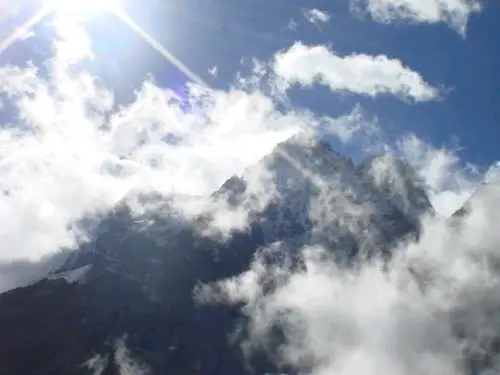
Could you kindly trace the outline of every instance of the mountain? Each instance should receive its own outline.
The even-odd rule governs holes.
[[[254,165],[248,167],[241,176],[232,176],[210,198],[141,196],[138,207],[146,207],[150,201],[155,208],[137,211],[127,202],[120,203],[112,212],[89,225],[89,240],[70,255],[64,265],[39,282],[26,287],[10,291],[0,296],[0,375],[118,374],[120,361],[116,342],[123,338],[133,357],[149,368],[152,374],[260,374],[282,371],[263,352],[245,359],[238,344],[246,322],[236,308],[200,305],[193,301],[193,289],[198,283],[209,282],[237,275],[246,270],[257,252],[279,240],[285,252],[293,256],[305,245],[320,244],[331,249],[336,256],[348,260],[377,253],[389,255],[392,245],[410,235],[418,235],[420,215],[433,210],[420,181],[408,165],[394,156],[386,155],[369,158],[359,165],[335,152],[327,142],[307,134],[300,134],[276,146],[273,152]],[[217,231],[219,220],[234,221],[237,217],[245,223],[221,235]],[[205,205],[211,209],[186,212],[186,207]]]
[[[242,206],[251,211],[255,222],[261,230],[266,244],[279,240],[286,242],[295,239],[299,247],[308,244],[319,243],[332,247],[347,246],[350,253],[357,253],[360,249],[389,248],[395,240],[418,229],[419,218],[422,214],[433,210],[422,183],[409,165],[394,156],[384,155],[369,158],[357,166],[351,160],[340,155],[333,150],[328,142],[306,134],[300,134],[278,145],[272,153],[255,165],[248,168],[241,177],[231,177],[216,194],[220,196],[226,195],[233,205]]]

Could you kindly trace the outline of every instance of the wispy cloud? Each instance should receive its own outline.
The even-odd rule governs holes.
[[[108,371],[114,367],[113,373],[117,373],[121,375],[147,375],[151,373],[150,369],[144,364],[140,362],[135,358],[126,344],[127,342],[127,337],[123,336],[115,341],[109,351],[111,352],[106,355],[100,354],[96,354],[83,363],[85,367],[86,367],[91,371],[93,375],[101,375]]]
[[[346,56],[342,56],[322,45],[308,46],[301,43],[296,43],[287,50],[276,55],[273,68],[278,77],[283,80],[285,88],[291,85],[310,86],[316,84],[326,85],[332,90],[375,97],[383,94],[387,94],[406,99],[411,99],[415,101],[427,101],[437,99],[439,95],[439,91],[426,82],[420,74],[407,67],[398,59],[392,59],[384,55],[373,56],[364,54],[354,54]]]
[[[313,8],[309,9],[302,9],[302,12],[305,18],[311,23],[317,25],[324,24],[329,22],[331,18],[331,15],[327,12],[316,8]]]
[[[483,177],[475,167],[471,165],[463,165],[453,149],[441,148],[436,148],[420,139],[413,134],[410,134],[399,140],[396,146],[398,152],[415,168],[417,172],[422,178],[427,187],[428,194],[436,210],[444,215],[449,215],[456,211],[471,195],[474,188],[482,181]]]
[[[437,216],[425,218],[419,241],[402,244],[393,251],[393,257],[388,263],[376,258],[359,262],[353,267],[340,266],[335,260],[335,254],[344,251],[340,246],[332,251],[319,246],[302,248],[302,262],[300,267],[292,267],[286,250],[276,246],[264,251],[249,270],[238,276],[199,290],[201,300],[243,304],[242,312],[250,318],[249,333],[242,347],[248,353],[256,349],[268,351],[279,365],[292,366],[296,371],[313,374],[344,374],[361,373],[405,375],[468,374],[473,366],[486,374],[498,371],[498,356],[485,357],[493,347],[500,331],[500,325],[492,315],[500,306],[497,290],[500,285],[497,248],[500,240],[492,219],[499,208],[500,190],[498,186],[478,195],[472,206],[471,214],[458,225]],[[281,332],[284,341],[277,345],[274,339],[277,332]],[[286,260],[281,262],[268,262],[269,258]]]
[[[351,6],[354,11],[369,14],[375,21],[383,23],[390,23],[399,21],[403,21],[417,23],[434,23],[443,22],[447,24],[462,35],[465,36],[468,21],[471,15],[481,10],[481,2],[477,0],[428,0],[424,1],[406,0],[351,0]]]
[[[122,338],[116,342],[115,347],[114,362],[118,368],[120,375],[146,375],[150,374],[149,368],[135,359],[130,351],[126,345],[126,338]]]
[[[290,19],[285,29],[287,30],[294,31],[297,29],[298,25],[297,21],[293,20],[295,19]]]

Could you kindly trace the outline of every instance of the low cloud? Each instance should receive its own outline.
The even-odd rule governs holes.
[[[468,21],[472,14],[481,11],[481,2],[477,0],[428,0],[424,1],[404,0],[351,0],[351,7],[355,12],[369,14],[375,21],[386,24],[399,21],[417,23],[436,23],[443,22],[462,35],[465,36]]]
[[[434,206],[438,212],[446,216],[450,215],[460,208],[463,204],[471,195],[476,186],[485,178],[478,172],[477,168],[471,165],[463,165],[453,149],[441,148],[437,148],[423,141],[413,134],[409,134],[397,142],[396,151],[414,167],[422,179],[426,186],[428,194]]]
[[[120,375],[149,375],[151,372],[148,366],[138,361],[133,355],[127,345],[127,337],[124,336],[114,342],[107,354],[96,354],[87,360],[84,365],[87,369],[91,371],[92,375],[102,375],[110,371],[111,367],[116,370],[111,370],[112,373],[116,373]]]
[[[266,250],[255,261],[249,270],[237,277],[220,282],[214,286],[200,289],[200,298],[205,301],[243,304],[242,312],[249,317],[249,332],[242,349],[250,356],[255,350],[266,350],[279,365],[309,374],[347,374],[358,373],[406,375],[468,374],[473,369],[482,375],[497,372],[498,358],[490,354],[500,333],[500,322],[493,316],[500,306],[497,247],[500,243],[500,237],[494,227],[493,217],[499,208],[500,187],[478,194],[468,217],[458,224],[435,216],[425,218],[419,241],[399,245],[393,252],[392,259],[388,262],[376,258],[357,263],[351,267],[341,266],[335,260],[335,254],[343,251],[341,247],[329,250],[317,246],[302,248],[302,267],[291,267],[285,249],[281,255],[285,261],[271,263],[266,260],[269,254],[280,252],[279,246]],[[278,332],[283,341],[275,339]]]
[[[374,97],[385,94],[393,95],[402,99],[409,99],[418,102],[434,100],[439,97],[439,90],[433,87],[424,80],[420,74],[407,67],[398,59],[392,59],[384,55],[373,56],[364,54],[354,54],[346,56],[342,56],[322,45],[308,46],[301,43],[295,43],[291,48],[276,55],[273,67],[274,71],[286,88],[292,85],[309,86],[316,84],[324,85],[335,91]]]

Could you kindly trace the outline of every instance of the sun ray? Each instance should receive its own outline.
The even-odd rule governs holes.
[[[204,87],[208,87],[208,85],[200,76],[195,73],[134,21],[125,11],[116,5],[117,0],[84,0],[80,1],[62,0],[51,0],[26,22],[19,27],[0,43],[0,53],[2,53],[18,40],[28,33],[34,26],[50,13],[64,14],[68,15],[69,10],[73,9],[70,13],[85,10],[89,12],[100,10],[108,11],[115,15],[133,30],[147,43],[168,61],[188,77],[192,81]],[[68,7],[69,1],[73,4]]]
[[[112,12],[120,19],[124,22],[130,27],[140,36],[154,49],[164,57],[168,61],[186,75],[189,79],[198,84],[205,87],[208,87],[208,84],[199,76],[195,73],[177,58],[160,43],[136,23],[126,14],[124,10],[116,8]]]
[[[6,50],[19,39],[23,38],[23,36],[27,35],[32,28],[46,16],[50,13],[52,9],[48,6],[44,6],[32,17],[25,22],[24,24],[17,28],[8,36],[0,43],[0,53],[2,53]]]
[[[50,8],[57,14],[62,17],[69,18],[67,17],[84,19],[92,17],[96,14],[109,11],[113,11],[113,9],[118,8],[119,0],[47,0]]]

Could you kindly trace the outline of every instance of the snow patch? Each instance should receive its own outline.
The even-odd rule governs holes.
[[[87,274],[93,266],[89,265],[85,265],[85,266],[72,270],[51,275],[46,279],[52,280],[61,279],[61,278],[65,279],[67,283],[78,283],[80,284],[85,283]]]

